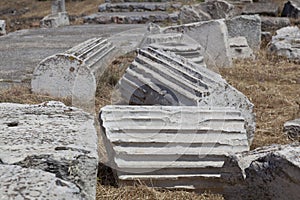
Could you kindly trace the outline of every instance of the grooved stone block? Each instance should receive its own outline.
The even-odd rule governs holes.
[[[208,106],[214,108],[215,106],[228,107],[234,107],[241,112],[246,122],[246,127],[249,143],[251,143],[254,135],[255,125],[255,117],[253,113],[253,104],[247,98],[247,97],[228,84],[220,75],[211,71],[203,66],[190,62],[186,59],[173,53],[154,49],[150,47],[143,49],[139,49],[137,57],[128,68],[123,76],[118,83],[112,95],[113,104],[130,105],[152,105],[187,106]]]
[[[205,51],[206,57],[205,55],[206,64],[213,67],[217,66],[218,67],[230,67],[232,64],[232,62],[228,40],[228,33],[226,25],[223,20],[213,20],[211,21],[199,22],[181,25],[176,26],[172,26],[164,28],[163,33],[178,33],[178,32],[187,34],[189,36],[201,45]]]
[[[96,84],[100,76],[102,75],[111,59],[115,55],[114,46],[108,40],[101,38],[92,38],[68,50],[64,53],[51,56],[41,61],[34,71],[31,86],[34,93],[46,93],[56,97],[71,97],[75,106],[83,108],[87,111],[93,112],[94,99],[96,88]]]
[[[12,165],[33,169],[33,171],[10,167],[8,170],[16,171],[16,177],[20,173],[25,173],[25,179],[35,176],[38,170],[44,171],[45,178],[50,177],[45,180],[42,175],[36,177],[33,181],[40,181],[41,185],[52,185],[56,187],[54,191],[60,190],[65,190],[66,195],[72,195],[77,196],[77,191],[85,199],[95,199],[98,158],[97,147],[97,133],[94,127],[94,117],[91,115],[73,107],[68,107],[59,102],[46,102],[38,105],[28,105],[5,103],[0,103],[0,161],[1,165]],[[27,185],[20,181],[13,183],[16,188],[22,187],[26,191],[22,184]],[[61,181],[62,186],[61,188],[54,185],[53,181]],[[28,182],[28,190],[39,186],[33,186]],[[4,177],[0,176],[0,180],[8,181]]]
[[[132,185],[136,182],[140,181],[151,187],[176,188],[192,189],[197,192],[202,192],[206,190],[217,192],[222,191],[222,180],[220,180],[220,173],[224,160],[229,153],[248,151],[249,147],[245,127],[245,122],[240,112],[232,108],[216,107],[158,106],[107,106],[101,109],[100,115],[100,119],[107,142],[106,143],[110,159],[110,163],[114,168],[119,179],[119,184]]]

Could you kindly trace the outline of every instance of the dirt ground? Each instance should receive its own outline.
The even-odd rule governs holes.
[[[283,58],[268,56],[263,49],[257,56],[256,60],[236,61],[233,68],[220,69],[221,75],[231,84],[246,95],[254,103],[257,123],[255,137],[251,149],[258,147],[275,143],[280,144],[291,143],[283,132],[283,124],[285,121],[300,117],[300,65],[289,61]],[[0,19],[6,19],[8,27],[7,28],[8,32],[26,28],[37,28],[39,25],[39,20],[50,13],[50,1],[26,0],[0,0]],[[104,181],[100,179],[104,176],[99,177],[99,183],[97,189],[97,199],[171,199],[187,199],[218,200],[223,199],[221,195],[204,194],[199,195],[182,191],[160,191],[142,186],[134,187],[126,187],[118,188],[111,186],[99,184]],[[112,89],[124,71],[125,67],[131,62],[134,55],[132,54],[115,60],[111,66],[105,73],[104,77],[98,86],[96,101],[97,111],[104,105],[110,104],[110,97]],[[35,104],[50,100],[60,100],[68,105],[72,104],[70,99],[59,99],[44,95],[38,95],[32,94],[29,88],[18,87],[3,91],[0,91],[0,102],[10,102]],[[71,23],[79,24],[82,23],[80,17],[97,11],[97,6],[104,0],[83,0],[81,1],[66,1],[67,9],[71,17]],[[282,0],[276,0],[280,3],[285,2]]]

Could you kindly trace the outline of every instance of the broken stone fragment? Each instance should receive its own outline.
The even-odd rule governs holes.
[[[279,56],[283,56],[295,61],[299,61],[300,59],[299,45],[300,41],[300,30],[298,27],[294,26],[289,26],[291,27],[286,27],[278,30],[276,31],[276,35],[272,37],[272,40],[269,46],[269,47],[268,51],[273,54],[275,54]]]
[[[277,17],[279,13],[279,7],[276,3],[272,2],[255,2],[257,3],[246,4],[243,9],[242,14],[248,15],[252,15],[257,14],[264,16],[272,16]]]
[[[47,102],[37,105],[28,105],[8,103],[0,103],[0,163],[5,166],[14,165],[24,168],[24,170],[17,169],[9,167],[12,171],[16,170],[16,173],[25,173],[25,177],[36,177],[32,182],[41,180],[40,185],[46,185],[41,188],[53,185],[55,190],[66,189],[66,195],[74,195],[74,199],[78,193],[85,199],[95,200],[98,157],[97,150],[97,133],[94,127],[94,117],[91,115],[79,109],[72,107],[68,107],[59,102]],[[22,188],[28,186],[28,188],[39,187],[20,181],[13,183],[15,188]],[[44,179],[42,174],[39,176],[33,175],[39,171],[44,171],[45,177],[50,177]],[[52,184],[61,180],[62,188]],[[26,168],[34,169],[33,171],[25,170]]]
[[[208,69],[204,65],[199,65],[173,53],[154,49],[149,47],[144,49],[139,49],[137,57],[127,69],[124,75],[117,84],[112,96],[112,101],[114,104],[127,105],[149,105],[184,106],[202,106],[233,107],[240,111],[246,122],[246,127],[249,144],[251,144],[254,136],[255,124],[255,117],[253,113],[253,104],[249,101],[247,97],[228,84],[220,75]]]
[[[300,199],[300,195],[299,191],[300,187],[300,146],[299,142],[294,144],[286,145],[274,145],[261,148],[248,152],[239,153],[230,157],[226,160],[222,169],[221,177],[224,179],[224,195],[225,199],[234,200],[273,199],[271,200],[294,199]]]
[[[205,51],[205,61],[209,68],[222,67],[229,67],[232,65],[232,61],[230,53],[230,49],[228,41],[228,31],[224,20],[213,20],[209,21],[199,22],[181,25],[176,26],[172,26],[164,28],[163,33],[184,33],[190,37],[202,46]]]
[[[288,136],[291,140],[300,141],[300,118],[298,119],[294,119],[296,120],[289,121],[284,124],[284,131]]]
[[[281,14],[282,17],[287,17],[298,18],[300,14],[300,1],[298,0],[289,0],[291,1],[287,1],[284,6],[283,10]]]
[[[0,164],[0,193],[1,199],[38,199],[59,200],[68,199],[77,200],[81,200],[85,198],[81,193],[79,188],[74,184],[68,181],[63,180],[55,175],[55,174],[39,170],[24,168],[14,165],[6,165]]]
[[[240,16],[237,16],[232,18],[225,21],[228,30],[228,34],[230,38],[242,36],[246,38],[249,45],[251,49],[256,50],[260,49],[261,39],[261,18],[257,15],[244,15]]]
[[[255,57],[252,50],[249,46],[245,37],[235,37],[233,38],[229,38],[229,42],[231,51],[232,58],[235,59],[255,58]]]
[[[174,188],[188,189],[197,192],[201,192],[208,190],[215,192],[222,190],[222,181],[220,178],[220,171],[226,157],[230,153],[248,151],[249,147],[245,127],[245,122],[239,111],[233,108],[210,106],[206,107],[172,106],[107,106],[101,109],[100,118],[104,136],[107,140],[106,145],[111,164],[116,170],[116,174],[119,180],[119,185],[133,185],[137,182],[142,182],[151,187]]]

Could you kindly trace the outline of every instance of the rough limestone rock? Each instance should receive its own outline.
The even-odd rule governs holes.
[[[295,61],[299,61],[300,59],[299,43],[300,37],[300,30],[298,27],[294,26],[293,27],[289,26],[291,27],[286,27],[278,30],[276,31],[276,35],[272,37],[272,40],[269,46],[269,52],[280,56],[283,56]]]
[[[242,14],[248,15],[252,15],[257,14],[267,16],[272,16],[277,17],[279,13],[279,7],[277,3],[271,2],[258,2],[256,3],[246,4],[243,9]]]
[[[256,50],[260,49],[261,39],[261,20],[259,16],[255,15],[251,15],[247,16],[245,15],[243,16],[237,16],[231,19],[227,20],[226,19],[226,23],[228,30],[229,37],[236,37],[241,36],[246,37],[248,43],[251,49]]]
[[[300,139],[300,119],[294,119],[296,120],[289,121],[284,124],[284,131],[292,141],[293,140],[299,141]]]
[[[249,149],[245,127],[245,122],[240,112],[232,108],[217,107],[159,106],[107,106],[101,109],[100,118],[106,140],[106,143],[111,163],[117,171],[116,174],[119,179],[119,184],[132,185],[139,181],[151,187],[175,188],[188,189],[197,192],[203,192],[207,190],[219,193],[222,189],[222,182],[220,179],[220,172],[227,155],[235,152],[248,151]]]
[[[203,21],[207,21],[212,19],[210,15],[204,11],[202,9],[201,5],[197,4],[199,5],[185,5],[180,9],[179,18],[180,22],[184,24],[189,23]]]
[[[171,8],[173,7],[171,3],[167,2],[121,2],[119,3],[106,3],[102,4],[98,7],[98,11],[101,12],[136,12],[155,11],[166,11]]]
[[[245,37],[237,37],[233,38],[230,38],[229,41],[231,51],[231,55],[233,59],[238,59],[253,58],[255,57],[252,50],[249,46]]]
[[[203,2],[203,3],[191,5],[186,5],[181,8],[179,16],[180,21],[184,24],[189,23],[203,21],[207,21],[212,19],[216,19],[229,18],[233,16],[234,16],[234,6],[227,2],[228,1],[219,0],[215,0],[213,1]]]
[[[213,0],[215,1],[210,1],[200,4],[202,8],[202,10],[209,14],[210,15],[212,19],[216,19],[229,18],[234,16],[234,6],[226,1],[224,0]]]
[[[0,20],[0,36],[3,35],[7,34],[6,33],[6,24],[5,20]]]
[[[284,6],[283,10],[281,14],[282,17],[287,17],[298,18],[300,14],[300,1],[298,0],[289,0],[291,1],[287,1]]]
[[[300,195],[299,191],[300,187],[300,143],[285,145],[275,145],[261,148],[245,153],[239,153],[231,157],[226,160],[222,169],[223,171],[221,176],[224,180],[225,187],[224,188],[224,195],[225,199],[242,200],[265,199],[279,200],[286,199],[300,199]]]
[[[74,184],[70,182],[63,180],[59,178],[54,174],[40,170],[28,169],[13,165],[6,165],[0,164],[0,195],[1,199],[38,199],[59,200],[68,199],[77,200],[81,200],[85,198],[81,194],[80,189]]]
[[[228,33],[226,25],[224,20],[212,20],[210,21],[200,22],[168,27],[164,28],[163,33],[182,33],[186,34],[200,44],[205,50],[205,61],[208,66],[212,68],[216,67],[229,67],[232,65],[232,61],[230,53],[230,49],[228,39]]]
[[[86,199],[95,199],[98,157],[97,150],[97,133],[94,127],[94,117],[91,115],[73,107],[68,107],[59,102],[48,102],[37,105],[27,105],[7,103],[0,104],[0,163],[3,165],[13,165],[48,172],[58,178],[71,183],[66,189],[66,193],[72,194],[74,190],[73,183],[79,189],[80,195]],[[45,184],[51,184],[55,179],[49,175],[45,174],[49,179]],[[23,185],[15,185],[18,187]]]
[[[262,16],[261,19],[261,27],[262,31],[275,31],[284,27],[290,26],[291,24],[289,18],[285,17],[270,17]]]
[[[246,127],[249,144],[252,142],[255,128],[255,117],[253,113],[253,104],[247,98],[247,97],[228,84],[219,74],[213,72],[202,65],[198,65],[189,61],[185,58],[179,56],[174,53],[157,50],[150,47],[143,49],[139,49],[137,57],[127,69],[124,75],[118,83],[112,96],[112,100],[114,104],[125,105],[154,105],[177,106],[202,106],[233,107],[241,111],[242,115],[246,122]]]

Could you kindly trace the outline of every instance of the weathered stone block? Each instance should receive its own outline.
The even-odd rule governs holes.
[[[262,31],[274,31],[284,27],[290,26],[291,24],[289,18],[283,17],[261,17],[261,27]]]
[[[288,136],[291,140],[293,140],[300,141],[300,119],[294,119],[296,120],[289,121],[284,124],[284,131]]]
[[[43,18],[40,22],[40,26],[43,28],[56,28],[62,26],[66,26],[70,24],[69,19],[68,13],[66,12],[65,5],[65,0],[52,0],[52,14],[49,15]]]
[[[66,195],[75,197],[79,195],[86,199],[95,199],[96,187],[98,157],[97,148],[97,133],[94,127],[94,117],[91,115],[73,107],[68,107],[59,102],[48,102],[37,105],[28,105],[5,103],[0,103],[0,163],[3,165],[14,165],[27,168],[44,171],[45,178],[41,175],[32,180],[32,184],[28,183],[29,188],[39,187],[31,185],[40,180],[45,180],[42,185],[52,185],[56,187],[53,192],[61,189],[53,184],[62,180],[62,186],[66,185]],[[24,171],[30,177],[34,176],[38,171],[23,170],[16,168],[10,169],[18,173]],[[14,182],[16,188],[23,187],[24,182]],[[8,181],[2,174],[0,180]],[[58,195],[64,195],[59,192]],[[51,190],[49,194],[53,194]]]
[[[225,186],[224,189],[224,195],[225,199],[243,200],[264,199],[280,200],[283,199],[299,199],[300,197],[299,191],[300,187],[300,147],[299,142],[295,144],[285,145],[275,145],[261,148],[245,153],[239,153],[227,159],[223,165],[221,177],[223,178]]]
[[[100,38],[93,38],[76,46],[62,54],[51,56],[41,61],[34,71],[31,84],[33,92],[40,93],[46,93],[58,97],[72,97],[73,105],[84,109],[84,110],[93,112],[94,108],[94,101],[97,81],[107,67],[110,60],[113,56],[115,52],[114,47],[108,40]]]
[[[284,6],[283,10],[281,14],[282,17],[287,17],[298,18],[300,13],[300,1],[298,0],[289,0],[291,1],[287,1]]]
[[[272,40],[269,46],[269,52],[281,56],[283,56],[295,61],[299,61],[300,59],[299,43],[300,37],[300,30],[298,27],[294,26],[295,27],[287,27],[280,29],[276,31],[276,35],[272,37]]]
[[[249,149],[245,127],[245,122],[240,112],[232,108],[214,107],[144,106],[107,106],[101,109],[100,118],[104,133],[107,143],[106,143],[111,164],[117,170],[116,174],[119,179],[119,184],[132,185],[136,182],[140,181],[151,187],[176,188],[189,189],[198,192],[202,192],[206,190],[217,192],[222,191],[222,182],[220,179],[220,171],[224,161],[229,152],[235,152],[248,151]]]
[[[240,59],[249,58],[253,58],[255,57],[252,50],[249,46],[245,37],[236,37],[234,38],[230,38],[229,41],[231,51],[231,55],[233,59]]]
[[[166,27],[163,31],[165,33],[172,33],[170,32],[176,33],[180,32],[185,33],[201,45],[205,51],[205,60],[206,64],[210,67],[230,67],[232,64],[232,62],[228,40],[228,33],[226,25],[223,20],[213,20],[211,21],[200,22],[175,26]]]
[[[189,106],[202,106],[233,107],[241,111],[242,115],[246,121],[246,127],[249,143],[251,143],[253,139],[255,127],[255,117],[253,113],[253,104],[247,98],[247,97],[228,84],[220,75],[211,71],[204,66],[199,65],[190,62],[186,59],[173,53],[154,49],[150,48],[138,50],[138,56],[128,68],[123,76],[118,83],[112,96],[113,103],[124,105],[156,105]]]
[[[259,16],[255,15],[250,15],[248,16],[244,15],[242,16],[237,16],[231,19],[227,20],[226,19],[226,23],[228,30],[229,37],[235,37],[242,36],[246,38],[249,45],[253,50],[257,50],[260,48],[261,40],[261,20]]]
[[[36,170],[32,169],[24,168],[14,165],[6,165],[0,164],[0,193],[1,199],[38,199],[59,200],[68,199],[81,200],[85,197],[81,193],[79,187],[72,183],[61,179],[54,174],[40,170]]]

